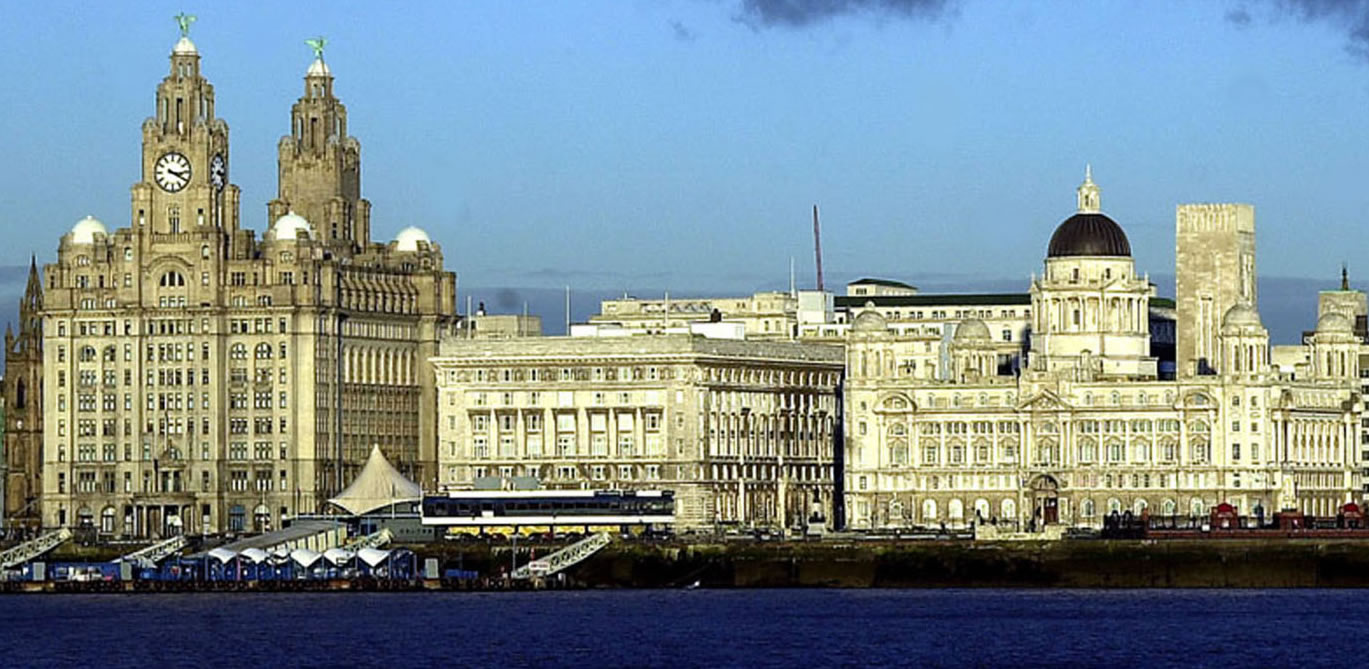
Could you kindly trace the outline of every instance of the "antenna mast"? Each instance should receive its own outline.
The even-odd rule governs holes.
[[[821,293],[824,289],[823,273],[822,264],[822,253],[821,246],[818,207],[815,203],[813,207],[813,228],[815,249],[817,290]]]

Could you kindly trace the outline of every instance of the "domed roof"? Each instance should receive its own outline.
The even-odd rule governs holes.
[[[322,58],[316,58],[311,64],[307,71],[306,76],[331,76],[331,72],[329,67],[323,60]]]
[[[859,314],[852,323],[852,331],[862,333],[878,333],[887,331],[887,320],[879,313],[872,309],[867,309]]]
[[[991,337],[990,332],[987,325],[982,320],[975,318],[968,318],[960,322],[954,333],[953,341],[956,342],[988,341]]]
[[[1109,217],[1099,212],[1080,212],[1068,218],[1057,227],[1049,242],[1047,257],[1092,256],[1131,257],[1131,251],[1128,239],[1121,227]]]
[[[96,234],[103,235],[108,235],[107,229],[102,222],[89,215],[76,223],[73,227],[70,233],[72,243],[79,244],[90,244],[94,243]]]
[[[193,42],[186,36],[182,36],[174,46],[173,49],[173,54],[184,55],[190,55],[197,54],[197,49]]]
[[[1222,319],[1222,328],[1262,327],[1262,323],[1256,309],[1245,303],[1237,303],[1227,310]]]
[[[411,252],[418,251],[420,242],[431,244],[431,240],[425,231],[417,227],[410,226],[403,229],[396,235],[395,242],[398,250]]]
[[[1315,328],[1317,333],[1353,333],[1353,322],[1347,317],[1341,313],[1332,311],[1327,313],[1320,317]]]
[[[1057,227],[1049,243],[1047,258],[1080,256],[1131,257],[1131,251],[1128,239],[1119,225],[1100,211],[1101,190],[1092,180],[1090,167],[1086,167],[1085,181],[1077,188],[1078,209],[1076,214],[1068,218]]]
[[[272,239],[279,240],[295,240],[299,231],[304,231],[308,237],[313,235],[312,227],[304,217],[291,211],[277,219],[270,231]]]

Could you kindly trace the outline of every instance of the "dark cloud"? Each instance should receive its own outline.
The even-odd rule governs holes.
[[[697,38],[697,34],[687,26],[678,20],[671,20],[669,24],[676,40],[686,42],[693,42]]]
[[[842,16],[863,14],[877,17],[931,21],[940,20],[953,14],[956,0],[741,0],[737,19],[755,29],[774,27],[800,28],[817,24]]]
[[[1251,16],[1247,9],[1243,7],[1237,7],[1226,12],[1225,19],[1230,23],[1239,27],[1246,27],[1251,21]]]
[[[1263,4],[1268,6],[1275,16],[1289,16],[1304,23],[1321,23],[1344,32],[1346,39],[1346,50],[1357,59],[1369,62],[1369,0],[1264,0]],[[1226,13],[1230,21],[1234,12],[1244,13],[1249,21],[1248,13],[1243,7]]]

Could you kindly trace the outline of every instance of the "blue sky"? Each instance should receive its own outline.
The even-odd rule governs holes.
[[[128,188],[138,177],[139,131],[177,35],[171,16],[182,10],[199,16],[192,32],[232,136],[232,180],[243,189],[243,221],[260,232],[266,225],[265,203],[275,195],[275,148],[311,57],[303,39],[319,34],[329,38],[327,57],[363,152],[363,192],[373,203],[374,235],[385,239],[410,223],[428,228],[466,287],[560,288],[685,295],[785,287],[792,256],[803,284],[812,283],[811,205],[821,205],[828,276],[886,275],[941,289],[1025,278],[1039,266],[1054,225],[1070,214],[1085,162],[1092,163],[1106,210],[1127,229],[1140,271],[1172,276],[1175,204],[1198,201],[1242,201],[1256,205],[1260,271],[1264,277],[1316,277],[1333,285],[1344,259],[1355,276],[1369,276],[1369,243],[1361,233],[1369,199],[1369,65],[1353,30],[1365,25],[1366,2],[1029,2],[898,0],[621,0],[573,2],[311,3],[28,3],[10,6],[1,24],[0,147],[0,217],[6,234],[0,266],[53,258],[59,235],[89,212],[112,226],[128,225]]]

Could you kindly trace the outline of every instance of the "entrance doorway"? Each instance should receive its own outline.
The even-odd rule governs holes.
[[[1032,480],[1029,486],[1033,509],[1033,523],[1038,529],[1046,525],[1058,524],[1060,520],[1058,482],[1052,477],[1048,475],[1041,475]]]

